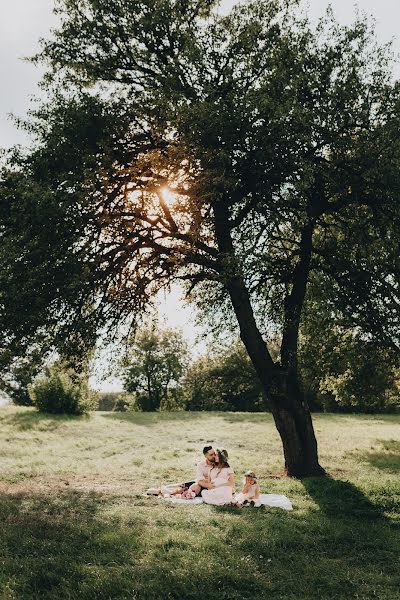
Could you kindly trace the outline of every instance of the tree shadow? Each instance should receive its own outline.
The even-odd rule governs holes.
[[[77,598],[81,599],[135,597],[129,573],[132,551],[139,550],[142,528],[138,521],[126,531],[116,523],[104,521],[97,513],[102,504],[102,497],[94,493],[86,495],[76,492],[60,493],[59,496],[18,494],[10,495],[0,495],[0,518],[2,534],[0,548],[0,596],[6,598],[17,598],[21,600],[36,598]]]
[[[218,413],[226,422],[231,423],[257,423],[270,422],[272,419],[272,412],[222,412]]]
[[[352,456],[356,455],[360,459],[369,463],[373,467],[391,473],[400,473],[400,442],[395,440],[378,440],[376,441],[381,444],[383,451],[369,451],[362,453],[357,453],[351,452]]]
[[[33,409],[4,416],[0,419],[2,423],[13,427],[20,431],[29,431],[31,430],[46,431],[50,432],[56,430],[64,424],[71,421],[84,420],[89,418],[88,415],[82,415],[78,416],[72,415],[54,415],[45,413],[41,413]]]
[[[218,418],[232,424],[241,423],[261,423],[268,422],[273,418],[270,412],[238,412],[212,411],[179,411],[173,412],[169,411],[155,412],[118,412],[99,412],[103,418],[118,420],[137,425],[149,427],[164,423],[192,423],[197,420],[198,421],[208,420],[211,418]]]
[[[378,505],[372,503],[365,495],[362,491],[349,481],[338,480],[328,477],[308,478],[303,479],[302,483],[307,492],[325,515],[334,519],[339,517],[341,519],[348,517],[364,519],[366,520],[384,518],[383,512]]]
[[[196,600],[200,598],[226,600],[290,600],[340,600],[371,599],[394,600],[398,597],[395,585],[398,544],[388,519],[382,518],[382,509],[374,505],[352,484],[326,479],[304,480],[307,499],[302,509],[298,506],[291,512],[275,509],[196,506],[192,507],[163,504],[151,500],[125,505],[125,513],[119,512],[120,500],[109,507],[110,500],[99,494],[63,493],[57,497],[20,495],[0,496],[0,508],[2,535],[0,546],[0,587],[5,597],[21,600],[70,598],[84,600]],[[358,504],[364,503],[361,512]]]
[[[306,493],[307,504],[313,501],[306,510],[295,505],[293,513],[267,507],[263,510],[255,508],[238,509],[233,507],[214,507],[219,519],[229,518],[232,522],[231,533],[225,537],[231,541],[232,552],[242,554],[240,560],[257,572],[260,581],[264,578],[264,593],[259,590],[259,597],[272,598],[326,599],[379,598],[387,600],[397,598],[398,585],[397,558],[399,542],[398,534],[393,521],[384,515],[384,503],[372,501],[353,483],[326,478],[305,478],[301,483]]]
[[[203,420],[211,418],[209,412],[180,411],[144,412],[120,412],[114,411],[112,412],[98,412],[97,414],[106,419],[118,420],[137,425],[150,427],[166,422],[186,423],[185,422],[191,423],[196,420]]]
[[[399,415],[395,413],[391,414],[350,412],[337,412],[333,413],[316,411],[312,411],[312,415],[313,419],[321,416],[324,422],[339,423],[352,423],[354,420],[378,423],[382,424],[389,423],[398,422],[399,418]]]

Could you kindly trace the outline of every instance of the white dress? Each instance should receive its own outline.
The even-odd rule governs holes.
[[[247,488],[247,492],[243,492],[243,491],[238,494],[235,495],[234,500],[236,502],[242,505],[244,501],[255,501],[255,506],[260,506],[261,504],[260,499],[256,500],[255,499],[258,484],[256,483],[251,485]]]
[[[214,467],[210,470],[209,477],[211,482],[215,485],[220,486],[209,490],[204,489],[201,493],[202,497],[206,503],[216,505],[222,505],[232,503],[232,487],[228,483],[228,479],[230,475],[233,475],[233,470],[229,467],[225,467],[220,470],[216,467]]]

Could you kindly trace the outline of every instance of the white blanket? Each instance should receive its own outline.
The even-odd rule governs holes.
[[[277,507],[281,508],[285,510],[293,510],[293,506],[289,499],[285,495],[271,494],[260,494],[260,500],[261,504],[272,507]]]
[[[260,494],[260,503],[267,506],[272,507],[276,507],[284,509],[290,511],[294,509],[290,501],[285,495],[271,494]],[[178,504],[184,504],[189,505],[200,504],[204,502],[201,497],[197,497],[191,500],[187,499],[178,498],[174,496],[165,496],[164,500]]]
[[[178,504],[186,504],[188,505],[201,504],[205,501],[200,497],[196,497],[192,499],[176,498],[178,497],[173,496],[167,497],[169,496],[164,496],[164,500]]]

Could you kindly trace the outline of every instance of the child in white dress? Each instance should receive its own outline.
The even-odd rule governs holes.
[[[232,504],[234,481],[234,473],[228,462],[228,452],[224,449],[217,449],[215,461],[216,465],[210,469],[209,476],[210,488],[202,490],[201,495],[206,503],[216,505]]]
[[[254,507],[255,506],[259,507],[261,505],[260,498],[260,488],[255,473],[252,471],[248,471],[244,474],[243,487],[241,492],[235,496],[235,502],[239,507],[246,503],[254,503]]]

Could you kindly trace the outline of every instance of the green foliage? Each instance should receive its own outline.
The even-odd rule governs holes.
[[[162,409],[169,410],[180,405],[180,398],[177,388],[183,375],[188,355],[187,345],[181,332],[177,330],[167,329],[158,329],[154,326],[149,326],[139,331],[130,343],[123,361],[123,375],[124,387],[127,392],[136,393],[136,405],[140,410],[147,411]]]
[[[98,402],[96,410],[103,411],[115,411],[124,412],[132,409],[135,405],[135,401],[133,396],[125,393],[117,392],[98,392]]]
[[[32,401],[29,395],[28,386],[40,372],[44,361],[43,351],[37,346],[31,347],[29,352],[22,357],[14,356],[7,352],[1,354],[0,377],[0,391],[4,392],[12,400],[14,404],[28,406],[32,405]]]
[[[310,286],[305,307],[300,344],[299,358],[304,388],[310,404],[315,409],[321,408],[326,411],[385,412],[392,412],[400,408],[400,386],[399,355],[395,346],[390,339],[386,344],[370,335],[359,327],[355,327],[351,315],[340,311],[340,303],[336,290],[323,281],[319,281],[317,285]]]
[[[63,414],[80,415],[89,411],[95,408],[97,401],[97,396],[95,392],[89,388],[88,384],[86,379],[79,376],[71,370],[67,370],[59,364],[46,368],[45,375],[39,378],[28,386],[29,394],[33,404],[41,412],[55,414]]]
[[[343,307],[381,339],[395,338],[399,327],[395,309],[398,230],[399,87],[391,83],[386,52],[376,47],[368,24],[360,19],[348,28],[339,28],[329,15],[315,32],[306,21],[297,21],[295,2],[257,0],[236,6],[226,17],[216,13],[215,2],[142,2],[86,0],[84,10],[69,1],[59,1],[60,24],[52,39],[46,42],[38,59],[48,63],[49,102],[34,113],[26,127],[34,133],[37,146],[25,156],[14,156],[2,176],[0,224],[2,235],[1,263],[13,265],[0,276],[2,310],[0,320],[8,343],[26,341],[34,331],[46,330],[61,343],[77,328],[83,340],[94,339],[103,326],[111,327],[139,316],[150,297],[176,277],[185,280],[201,306],[210,312],[227,302],[226,284],[233,273],[241,273],[261,323],[271,320],[281,329],[284,306],[298,272],[299,246],[304,227],[312,220],[314,229],[312,269],[337,283]],[[215,210],[225,205],[233,253],[229,258],[217,238]],[[177,193],[172,211],[157,193],[165,185]],[[379,268],[374,268],[371,256],[379,257]],[[109,94],[95,94],[98,85]],[[228,309],[222,325],[234,314]]]
[[[251,362],[242,343],[238,341],[230,347],[217,354],[208,354],[199,358],[192,363],[185,377],[184,386],[186,402],[186,410],[263,411],[267,408],[261,385]]]
[[[300,357],[304,385],[308,398],[328,412],[339,410],[359,412],[392,412],[400,408],[400,373],[392,354],[371,340],[367,340],[354,331],[343,331],[331,324],[331,328],[321,331],[319,336],[302,341]]]

